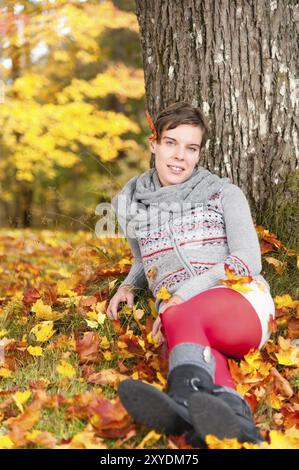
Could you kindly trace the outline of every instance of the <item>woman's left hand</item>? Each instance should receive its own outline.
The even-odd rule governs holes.
[[[185,301],[178,296],[179,295],[174,295],[167,301],[165,303],[160,311],[160,314],[167,308],[171,306],[177,305]]]
[[[162,308],[153,325],[152,330],[152,336],[153,338],[157,337],[158,345],[162,344],[165,340],[164,336],[161,330],[162,326],[160,314],[167,308],[171,306],[177,305],[183,302],[183,301],[179,296],[175,295],[168,300],[170,301],[166,301]]]

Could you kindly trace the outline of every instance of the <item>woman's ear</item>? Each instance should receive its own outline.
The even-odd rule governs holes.
[[[155,154],[156,152],[156,142],[152,142],[150,139],[149,144],[149,145],[151,153]]]

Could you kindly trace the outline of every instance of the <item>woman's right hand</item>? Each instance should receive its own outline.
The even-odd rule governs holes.
[[[122,302],[127,302],[128,307],[131,308],[133,307],[134,299],[133,285],[124,285],[119,288],[115,294],[111,299],[107,308],[107,314],[108,318],[116,320],[118,319],[118,307],[121,301]]]

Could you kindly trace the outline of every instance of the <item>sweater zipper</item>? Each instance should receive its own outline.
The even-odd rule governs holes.
[[[176,253],[178,257],[184,266],[188,271],[191,275],[191,276],[195,276],[196,274],[193,269],[187,261],[183,256],[180,251],[180,249],[178,245],[174,235],[173,232],[172,224],[173,220],[173,214],[174,213],[170,212],[171,216],[170,217],[169,223],[168,223],[170,235],[175,248]]]

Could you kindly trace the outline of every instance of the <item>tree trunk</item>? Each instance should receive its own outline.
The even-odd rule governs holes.
[[[145,77],[147,108],[154,118],[161,109],[173,102],[184,100],[202,109],[211,132],[206,148],[202,155],[201,165],[221,176],[226,176],[243,189],[249,200],[254,218],[258,216],[283,187],[289,174],[298,167],[299,156],[298,143],[298,79],[296,79],[298,50],[299,6],[292,0],[187,0],[183,2],[156,0],[136,0],[136,12],[139,24]]]

